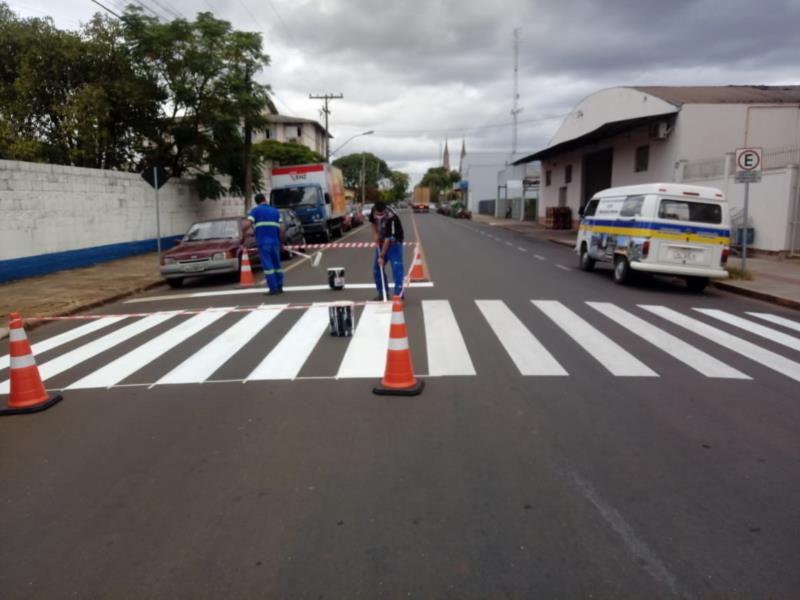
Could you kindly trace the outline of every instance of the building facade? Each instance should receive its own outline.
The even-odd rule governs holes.
[[[305,146],[325,157],[327,144],[331,136],[320,123],[315,120],[276,114],[271,114],[267,116],[269,123],[265,129],[253,133],[253,144],[266,140],[274,140],[287,143],[295,143]]]

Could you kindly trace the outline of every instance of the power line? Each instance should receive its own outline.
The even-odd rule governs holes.
[[[121,16],[107,7],[97,0],[90,0],[94,3],[99,6],[103,9],[110,14],[114,16],[118,19],[121,19]]]
[[[490,129],[510,127],[514,127],[514,121],[510,122],[471,127],[457,127],[422,129],[375,129],[376,134],[391,135],[396,134],[400,135],[413,134],[423,134],[458,133]],[[524,124],[539,123],[551,120],[564,118],[564,115],[551,115],[534,119],[518,120],[516,124]],[[337,125],[343,128],[364,128],[363,124],[356,125],[342,124]]]

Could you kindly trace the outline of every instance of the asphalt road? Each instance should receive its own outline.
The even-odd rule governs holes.
[[[83,597],[442,598],[791,598],[800,591],[800,382],[800,332],[746,313],[764,313],[800,323],[799,313],[715,291],[695,296],[671,280],[651,280],[628,288],[612,284],[610,269],[581,273],[570,250],[484,225],[431,215],[415,216],[434,287],[411,289],[405,308],[415,369],[428,383],[421,397],[378,397],[370,392],[378,377],[358,375],[383,360],[365,325],[386,323],[382,305],[357,308],[357,339],[330,338],[306,307],[276,309],[273,305],[372,299],[375,289],[292,291],[273,299],[248,291],[225,295],[192,295],[235,291],[229,280],[190,282],[182,291],[154,292],[106,307],[103,315],[227,307],[251,309],[265,302],[271,311],[225,312],[183,325],[198,315],[174,315],[126,337],[119,331],[151,317],[127,317],[36,355],[49,389],[70,387],[62,404],[37,415],[0,419],[0,595],[4,598]],[[345,266],[348,284],[371,282],[370,250],[326,250],[320,268],[295,260],[289,263],[286,286],[324,285],[327,266]],[[34,330],[35,344],[85,324],[60,321]],[[252,378],[269,355],[268,367],[287,370],[275,381]],[[212,342],[234,349],[215,363]],[[670,353],[641,336],[670,339]],[[365,227],[344,241],[369,240]],[[403,215],[409,239],[414,239],[411,215]],[[237,324],[252,314],[253,330]],[[165,384],[181,375],[194,383]]]

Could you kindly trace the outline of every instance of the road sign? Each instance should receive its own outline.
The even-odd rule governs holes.
[[[738,183],[757,183],[761,181],[761,175],[763,159],[763,148],[740,148],[736,149],[735,157],[736,163],[735,181]]]
[[[155,189],[160,189],[167,181],[170,177],[162,162],[159,161],[154,164],[149,165],[142,171],[141,176],[149,185]]]

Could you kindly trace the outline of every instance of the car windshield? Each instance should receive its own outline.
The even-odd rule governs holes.
[[[721,206],[717,204],[679,200],[671,200],[665,199],[661,201],[659,209],[659,218],[702,223],[717,224],[722,223],[722,213]]]
[[[301,205],[317,205],[319,197],[319,190],[315,187],[308,186],[304,187],[283,188],[272,190],[270,195],[271,201],[271,205],[278,208],[284,208],[293,207]]]
[[[234,220],[219,220],[194,223],[184,237],[183,241],[200,241],[218,239],[238,239],[240,236],[240,227],[238,221]]]

